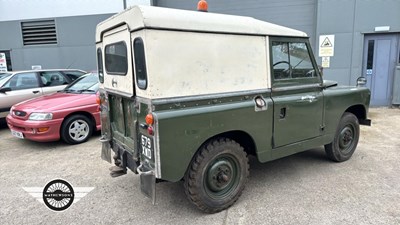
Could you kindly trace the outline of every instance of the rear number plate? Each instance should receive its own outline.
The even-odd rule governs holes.
[[[22,139],[24,139],[23,133],[18,131],[12,130],[11,131],[12,135],[15,137]]]
[[[147,157],[147,158],[152,159],[152,148],[153,150],[152,146],[153,145],[152,143],[152,139],[146,136],[142,135],[141,136],[141,140],[142,154]]]

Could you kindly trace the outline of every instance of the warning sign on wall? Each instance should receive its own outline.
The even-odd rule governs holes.
[[[7,64],[6,57],[5,53],[0,53],[0,72],[7,72]]]
[[[324,68],[329,68],[330,66],[330,57],[322,57],[322,62],[321,66]]]
[[[319,40],[319,57],[327,57],[334,56],[334,39],[335,35],[320,35]]]

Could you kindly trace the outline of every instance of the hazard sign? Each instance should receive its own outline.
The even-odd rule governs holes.
[[[0,53],[0,72],[7,72],[7,66],[6,57],[5,53]]]
[[[335,35],[320,35],[319,40],[319,57],[327,57],[334,56],[334,39]]]

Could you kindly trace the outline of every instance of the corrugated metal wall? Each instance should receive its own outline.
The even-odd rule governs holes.
[[[96,25],[114,14],[103,14],[101,15],[78,16],[70,17],[63,17],[55,18],[56,29],[57,33],[57,44],[39,45],[24,45],[22,38],[21,22],[25,21],[6,21],[0,23],[0,50],[10,50],[12,64],[14,70],[20,70],[31,69],[32,65],[41,65],[43,69],[60,68],[75,68],[89,71],[96,70],[95,33]],[[35,20],[27,20],[30,21],[37,21]]]
[[[249,0],[245,1],[235,0],[207,0],[209,7],[209,12],[248,16],[254,17],[254,18],[300,30],[306,32],[311,39],[312,44],[314,47],[315,36],[317,0]],[[152,3],[157,6],[181,9],[196,10],[198,0],[156,0]]]

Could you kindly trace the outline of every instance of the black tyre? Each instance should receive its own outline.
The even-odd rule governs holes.
[[[60,130],[61,138],[62,140],[69,144],[77,144],[85,142],[90,138],[93,132],[93,125],[90,119],[87,117],[83,115],[72,115],[64,120]]]
[[[249,175],[249,167],[247,155],[239,144],[234,141],[229,139],[221,138],[213,141],[201,148],[194,158],[186,173],[184,182],[185,192],[190,201],[200,209],[205,212],[209,213],[213,213],[221,211],[229,207],[235,203],[240,196],[244,188]]]
[[[359,138],[360,132],[359,127],[359,123],[358,119],[354,114],[345,112],[340,121],[333,141],[329,144],[325,145],[325,150],[328,157],[332,160],[338,162],[342,162],[350,159],[354,152],[357,146]]]

